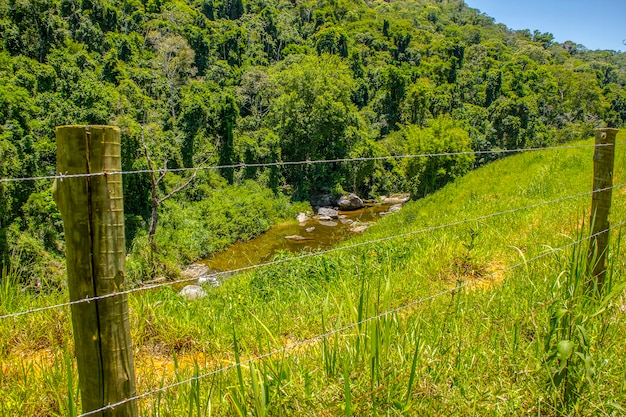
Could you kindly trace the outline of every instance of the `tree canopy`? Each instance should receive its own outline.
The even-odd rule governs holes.
[[[623,126],[626,121],[626,54],[613,51],[591,51],[573,42],[557,43],[550,33],[511,30],[459,0],[365,1],[331,0],[7,0],[0,5],[0,177],[46,176],[55,171],[54,126],[66,124],[116,124],[124,130],[123,162],[125,170],[148,167],[140,136],[143,126],[150,155],[156,161],[167,161],[167,168],[196,167],[199,163],[233,165],[243,162],[273,162],[391,155],[398,152],[437,152],[448,149],[483,150],[548,145],[588,135],[596,125]],[[292,188],[299,199],[321,191],[356,191],[371,195],[409,188],[423,195],[489,158],[481,156],[475,160],[460,158],[439,162],[344,164],[256,169],[224,169],[219,172],[231,185],[251,178],[278,191]],[[31,207],[41,206],[54,213],[46,183],[0,183],[0,244],[3,254],[15,247],[19,233],[32,233],[43,249],[60,250],[51,237],[63,232],[56,222],[40,233],[32,225]],[[150,214],[148,176],[125,176],[127,221],[141,228]],[[181,198],[197,198],[211,180],[201,174]]]

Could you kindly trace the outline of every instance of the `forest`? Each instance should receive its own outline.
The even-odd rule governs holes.
[[[0,3],[0,179],[55,175],[55,127],[70,124],[105,124],[121,127],[124,171],[173,169],[285,161],[299,161],[446,152],[481,151],[442,158],[392,159],[331,164],[207,169],[168,173],[153,190],[150,174],[124,175],[129,277],[135,282],[156,274],[175,275],[179,264],[200,259],[231,244],[263,232],[271,223],[294,214],[312,195],[354,192],[366,198],[396,192],[410,192],[414,199],[427,195],[470,170],[498,158],[498,150],[543,147],[588,137],[597,126],[622,127],[626,121],[626,52],[589,50],[573,41],[556,43],[552,34],[529,30],[513,31],[460,0],[423,1],[290,0],[6,0]],[[63,226],[48,181],[0,182],[0,254],[3,268],[18,269],[25,284],[33,288],[59,285],[63,247]],[[148,244],[153,209],[161,215],[152,246]],[[189,185],[168,199],[163,198],[190,180]]]

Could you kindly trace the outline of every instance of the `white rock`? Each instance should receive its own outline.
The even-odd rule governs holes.
[[[382,204],[403,204],[410,200],[410,194],[397,194],[399,195],[394,195],[389,197],[385,196],[381,196],[380,199]]]
[[[213,275],[208,274],[210,275],[204,275],[198,278],[198,283],[200,284],[204,284],[206,283],[214,287],[216,287],[220,286],[220,283],[218,279]]]
[[[188,285],[183,288],[178,294],[190,301],[193,300],[206,297],[208,295],[201,286],[197,285]]]
[[[296,235],[288,235],[290,236],[285,236],[285,239],[289,240],[300,241],[308,239],[302,236]]]
[[[307,214],[303,212],[302,212],[298,214],[296,218],[298,222],[302,224],[307,222],[308,218]]]
[[[332,208],[324,207],[320,207],[318,210],[318,214],[320,217],[323,216],[327,216],[333,219],[338,219],[339,215],[338,211]]]

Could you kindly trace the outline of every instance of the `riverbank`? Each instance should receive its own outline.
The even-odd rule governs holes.
[[[149,244],[147,233],[143,230],[135,236],[127,261],[127,276],[130,282],[139,284],[148,281],[164,281],[179,278],[182,268],[216,253],[224,250],[236,242],[249,240],[264,233],[272,226],[293,218],[301,211],[311,210],[307,203],[292,202],[288,196],[277,193],[252,181],[246,181],[240,185],[219,187],[205,190],[204,194],[191,201],[187,198],[166,200],[161,211],[159,225],[154,238],[154,248]]]
[[[344,240],[360,234],[388,214],[399,211],[409,199],[409,195],[404,194],[388,197],[383,196],[377,201],[367,201],[362,208],[354,210],[338,210],[327,207],[318,207],[318,214],[300,212],[294,219],[276,224],[260,235],[250,240],[237,242],[220,252],[214,254],[208,258],[188,266],[181,273],[184,279],[190,279],[184,284],[207,284],[218,287],[222,280],[229,276],[228,271],[238,270],[269,262],[281,255],[323,251],[331,249]],[[180,293],[191,300],[206,295],[200,288],[190,287]],[[179,289],[184,289],[190,285],[181,285]]]
[[[201,262],[212,270],[219,271],[225,271],[245,267],[264,262],[270,261],[276,255],[282,252],[295,253],[324,250],[331,248],[341,241],[364,230],[354,228],[355,224],[367,227],[382,218],[381,213],[386,213],[390,205],[376,204],[353,211],[339,211],[336,219],[325,220],[313,215],[308,216],[304,222],[292,220],[275,225],[261,235],[248,241],[237,242],[222,252],[217,253]]]

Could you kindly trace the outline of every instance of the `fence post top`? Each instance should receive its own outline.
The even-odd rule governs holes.
[[[106,125],[61,125],[63,126],[58,126],[54,129],[56,130],[65,129],[112,129],[116,131],[120,131],[120,128],[116,126]]]
[[[596,132],[607,133],[616,133],[620,130],[617,128],[596,128],[595,130]]]

